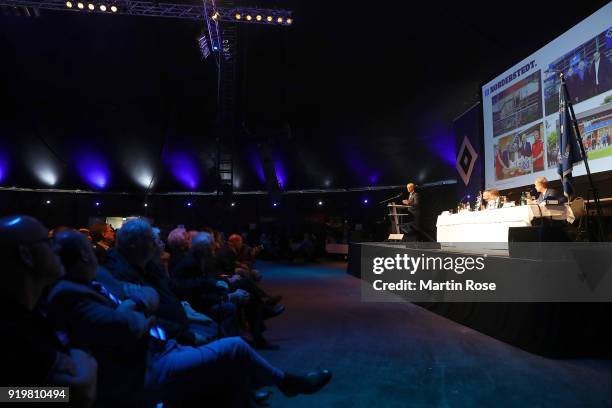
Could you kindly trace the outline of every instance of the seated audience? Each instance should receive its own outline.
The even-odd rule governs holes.
[[[212,240],[209,234],[201,233],[193,239],[192,252],[184,257],[173,273],[175,280],[192,279],[203,276],[214,279],[222,279],[229,290],[229,300],[237,305],[244,312],[253,341],[254,348],[276,348],[265,340],[263,333],[266,329],[264,320],[279,315],[286,309],[278,304],[282,297],[272,297],[259,288],[252,280],[233,273],[227,274],[216,269],[217,265],[213,256]],[[226,325],[229,315],[229,308],[222,303],[210,310],[211,305],[199,302],[195,299],[191,299],[198,305],[202,305],[202,310],[207,311],[214,315],[225,318]]]
[[[0,353],[0,386],[66,386],[70,388],[70,401],[73,406],[92,406],[95,398],[97,375],[97,364],[94,358],[80,349],[74,348],[64,338],[58,337],[50,322],[37,309],[37,305],[44,290],[64,274],[63,268],[56,254],[53,239],[48,236],[48,231],[35,219],[25,216],[0,217],[0,256],[4,264],[3,282],[0,286],[0,334],[3,343]],[[89,243],[79,234],[79,239],[89,247]]]
[[[56,285],[49,295],[48,315],[70,340],[92,350],[100,365],[100,406],[153,406],[160,401],[176,404],[198,402],[212,406],[249,406],[253,388],[276,385],[286,396],[318,392],[331,378],[331,372],[320,369],[303,376],[286,373],[271,365],[239,338],[235,337],[220,340],[198,347],[184,346],[166,338],[165,330],[156,324],[155,313],[138,299],[127,298],[120,300],[96,280],[97,262],[91,247],[81,235],[75,232],[67,231],[58,236],[59,251],[66,268],[66,280]],[[144,221],[132,221],[126,236],[119,234],[117,248],[122,249],[123,242],[129,242],[132,250],[143,253],[152,243],[134,241],[129,235],[143,225]],[[211,404],[211,396],[224,396],[224,401]]]
[[[138,285],[153,287],[160,295],[160,304],[157,314],[160,324],[168,333],[168,337],[176,339],[180,344],[195,345],[205,344],[218,334],[215,325],[201,324],[200,319],[190,319],[189,314],[193,314],[190,309],[186,309],[179,299],[181,295],[185,296],[192,292],[197,292],[207,285],[212,285],[208,279],[194,280],[185,285],[181,286],[163,274],[159,266],[154,261],[155,256],[160,253],[156,241],[156,237],[151,227],[146,221],[135,219],[124,224],[117,234],[116,246],[108,252],[108,258],[105,266],[116,279]]]

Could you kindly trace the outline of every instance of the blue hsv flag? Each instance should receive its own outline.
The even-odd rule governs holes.
[[[574,198],[574,190],[572,184],[572,173],[574,164],[583,160],[580,147],[572,124],[569,105],[566,100],[563,85],[561,85],[559,96],[560,101],[559,106],[559,116],[560,132],[558,140],[559,146],[557,174],[559,174],[563,187],[564,195],[569,202]]]

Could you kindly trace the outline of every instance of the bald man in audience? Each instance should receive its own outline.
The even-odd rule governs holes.
[[[95,398],[97,378],[97,364],[94,358],[82,350],[71,347],[64,339],[60,339],[51,323],[36,309],[43,291],[64,275],[64,270],[56,254],[53,238],[48,236],[48,230],[34,218],[23,216],[0,217],[0,255],[5,267],[0,288],[0,334],[3,344],[0,350],[0,386],[66,386],[70,388],[70,401],[73,406],[92,406]],[[79,234],[80,240],[87,241]]]

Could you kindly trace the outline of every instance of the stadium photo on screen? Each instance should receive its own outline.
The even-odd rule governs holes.
[[[541,72],[537,71],[496,95],[492,98],[493,112],[493,130],[494,136],[498,136],[506,132],[542,118],[541,89]]]
[[[612,26],[596,36],[565,54],[550,64],[545,72],[544,89],[546,115],[550,115],[556,112],[559,106],[559,90],[560,82],[559,73],[564,72],[566,76],[566,81],[572,103],[576,104],[612,89]]]

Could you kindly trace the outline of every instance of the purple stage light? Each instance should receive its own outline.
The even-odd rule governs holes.
[[[273,205],[273,207],[277,207],[278,205],[278,203],[274,202]]]
[[[78,173],[83,180],[91,187],[95,189],[102,189],[107,186],[110,176],[110,172],[105,160],[101,154],[90,152],[79,155],[76,161]]]
[[[95,202],[95,206],[98,207],[100,206],[100,202]]]
[[[200,182],[200,173],[195,159],[187,153],[175,152],[170,154],[166,158],[166,162],[170,169],[170,171],[177,180],[187,188],[191,190],[196,190]]]
[[[436,124],[428,133],[427,139],[429,142],[425,144],[428,149],[432,153],[441,159],[446,164],[454,168],[456,160],[455,137],[451,129],[444,125]]]
[[[368,204],[368,199],[366,198],[364,199],[363,200],[363,204]]]
[[[278,155],[275,155],[273,161],[274,159],[274,165],[276,176],[280,189],[284,189],[286,185],[286,172],[284,167]]]
[[[0,152],[0,182],[2,182],[6,177],[8,169],[8,160],[4,154],[5,153]]]
[[[187,207],[191,207],[192,205],[192,203],[190,202],[188,202],[186,203]]]

